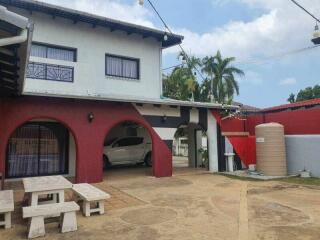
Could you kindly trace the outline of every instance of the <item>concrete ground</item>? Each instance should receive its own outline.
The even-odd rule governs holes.
[[[175,169],[173,177],[157,179],[150,176],[150,169],[142,167],[123,169],[115,169],[106,173],[104,181],[96,186],[110,193],[112,198],[105,204],[107,210],[105,215],[97,215],[87,218],[78,213],[78,232],[63,234],[58,233],[58,224],[54,222],[46,224],[47,235],[44,239],[60,240],[65,239],[77,239],[82,240],[105,239],[120,240],[124,239],[141,240],[201,239],[206,240],[222,239],[277,240],[301,239],[316,240],[320,239],[320,188],[295,185],[276,181],[268,182],[240,181],[217,175],[210,174],[201,170],[194,170],[183,168]],[[14,227],[8,230],[0,229],[0,239],[13,240],[26,238],[27,230],[27,222],[21,219],[21,201],[23,192],[18,184],[15,191],[16,209],[13,218]],[[68,193],[66,198],[70,199],[72,195]]]

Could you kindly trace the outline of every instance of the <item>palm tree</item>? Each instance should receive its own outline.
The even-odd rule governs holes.
[[[232,66],[232,62],[236,59],[233,57],[223,59],[221,54],[219,50],[214,57],[208,57],[204,58],[203,65],[203,72],[205,72],[210,79],[211,83],[211,95],[210,99],[212,103],[214,99],[220,103],[231,102],[235,93],[239,96],[239,87],[238,83],[235,78],[235,75],[244,76],[244,72],[236,67]]]
[[[195,97],[194,99],[195,92],[197,89],[196,68],[201,66],[201,60],[198,58],[194,56],[188,57],[184,52],[180,52],[179,56],[183,56],[182,57],[186,64],[186,72],[187,74],[185,84],[187,85],[187,89],[188,91],[191,95],[191,101],[194,101]]]
[[[211,57],[206,56],[202,61],[203,66],[202,71],[202,72],[207,74],[208,78],[203,82],[203,87],[202,91],[208,93],[209,93],[209,98],[211,102],[213,102],[215,97],[214,94],[216,91],[215,92],[213,81],[214,83],[214,69],[216,65],[215,62],[215,57],[209,56]]]

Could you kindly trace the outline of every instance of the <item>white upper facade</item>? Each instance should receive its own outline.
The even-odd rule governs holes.
[[[33,37],[33,45],[30,52],[29,67],[23,89],[24,94],[68,96],[73,97],[84,97],[132,99],[160,99],[162,92],[162,57],[163,41],[148,34],[148,30],[154,30],[138,26],[130,25],[128,29],[111,28],[87,23],[45,13],[37,10],[31,11],[19,6],[5,6],[10,10],[26,17],[34,23]],[[131,26],[137,27],[137,32],[131,32]],[[37,5],[36,1],[23,1]],[[50,7],[54,5],[45,5]]]

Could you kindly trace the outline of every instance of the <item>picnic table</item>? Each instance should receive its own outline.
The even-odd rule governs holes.
[[[24,189],[26,194],[29,194],[29,202],[31,206],[39,205],[39,196],[44,195],[53,195],[52,200],[43,202],[40,204],[60,203],[64,202],[65,197],[64,196],[64,190],[72,188],[73,184],[65,178],[61,176],[45,176],[43,177],[38,177],[24,178],[23,181]]]

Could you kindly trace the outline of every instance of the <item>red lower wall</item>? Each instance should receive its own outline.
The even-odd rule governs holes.
[[[157,177],[172,176],[172,156],[170,150],[149,124],[136,110],[131,104],[124,104],[105,102],[65,99],[37,97],[21,97],[19,98],[0,100],[0,163],[2,170],[5,169],[5,153],[8,140],[17,127],[32,119],[52,119],[57,121],[66,126],[72,133],[75,139],[77,149],[76,154],[76,181],[93,183],[102,181],[103,177],[102,157],[104,140],[111,128],[124,121],[133,121],[142,125],[147,129],[152,139],[153,147],[152,155],[153,159],[153,174]],[[94,115],[94,119],[90,124],[87,117],[91,111]]]
[[[251,136],[247,137],[228,137],[229,140],[233,147],[235,152],[236,152],[243,163],[247,166],[249,166],[251,164],[255,164],[256,162],[256,150],[255,137]]]
[[[284,127],[286,136],[287,135],[320,134],[320,108],[315,108],[311,109],[306,109],[287,111],[271,113],[259,113],[245,117],[240,117],[246,119],[246,122],[235,118],[220,121],[222,132],[249,132],[250,136],[255,136],[255,127],[260,124],[265,123],[276,122],[282,124]],[[242,161],[247,165],[256,162],[255,143],[255,137],[228,137],[228,138]]]

